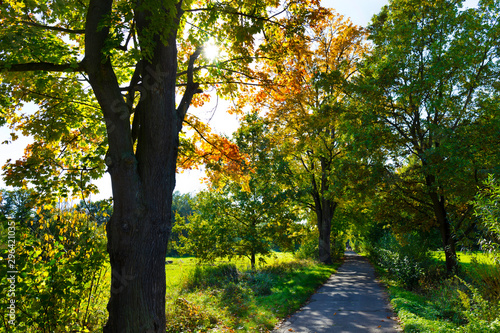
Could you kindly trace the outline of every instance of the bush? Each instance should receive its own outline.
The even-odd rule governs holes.
[[[402,235],[399,242],[391,233],[386,233],[377,243],[372,254],[375,258],[378,264],[390,274],[398,284],[407,289],[415,289],[419,284],[420,280],[424,275],[424,268],[430,261],[430,255],[424,242],[415,234]]]
[[[227,308],[229,312],[233,316],[237,318],[241,318],[246,317],[249,309],[250,290],[246,288],[242,285],[231,282],[226,285],[222,292],[220,296],[220,303],[223,307]]]
[[[491,264],[483,262],[479,262],[475,257],[471,263],[468,273],[468,275],[472,281],[472,282],[479,290],[482,295],[488,300],[495,302],[500,300],[500,265],[496,260]]]
[[[299,259],[310,259],[319,260],[319,249],[318,251],[319,242],[318,240],[319,234],[316,228],[304,228],[304,234],[302,238],[302,241],[299,248],[295,253],[295,257]]]
[[[196,266],[194,270],[190,273],[184,283],[184,289],[188,290],[212,288],[220,288],[230,283],[238,283],[239,277],[238,271],[235,265],[230,263],[225,263],[214,266]]]
[[[460,300],[459,293],[463,286],[457,278],[450,278],[442,281],[439,287],[428,291],[427,296],[432,302],[433,307],[437,313],[437,317],[442,320],[449,321],[457,325],[462,325],[466,323],[466,319],[463,314],[463,307]]]
[[[463,312],[469,323],[459,328],[459,332],[475,333],[490,332],[495,333],[500,331],[500,302],[491,302],[483,298],[478,289],[462,281],[468,289],[469,293],[464,292],[459,290],[460,299],[465,310]]]
[[[246,283],[255,295],[260,296],[270,295],[272,292],[272,288],[274,281],[273,276],[267,272],[251,272],[245,275]]]
[[[473,202],[475,210],[475,215],[481,219],[483,225],[488,231],[487,239],[482,240],[483,249],[484,248],[496,253],[500,252],[500,183],[493,175],[489,175],[487,180],[484,183],[484,187],[477,195],[474,202]]]
[[[166,331],[167,333],[190,332],[197,332],[202,329],[214,328],[218,321],[216,317],[207,311],[183,298],[179,298],[175,300],[172,310],[167,311],[167,324]]]
[[[16,291],[16,302],[17,308],[16,327],[7,327],[9,332],[42,332],[95,331],[102,326],[108,315],[103,311],[109,290],[104,290],[103,280],[106,273],[105,265],[106,259],[106,243],[103,227],[98,227],[86,214],[72,210],[38,211],[38,218],[32,220],[28,223],[16,223],[16,269],[20,272],[17,276]],[[5,266],[0,269],[1,276],[6,276]],[[7,308],[4,302],[0,307],[3,311]],[[7,295],[6,290],[1,290],[2,295]]]

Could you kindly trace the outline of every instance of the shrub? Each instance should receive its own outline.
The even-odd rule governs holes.
[[[220,302],[221,306],[227,308],[231,315],[237,318],[241,318],[246,316],[249,310],[250,290],[246,288],[243,285],[232,282],[226,285],[222,292],[220,296]]]
[[[305,227],[303,233],[302,240],[299,249],[295,253],[296,258],[301,259],[312,259],[319,260],[319,252],[318,248],[319,244],[318,240],[319,234],[316,228],[307,228]]]
[[[184,283],[184,289],[191,290],[195,289],[218,288],[222,287],[229,283],[237,283],[239,279],[238,271],[235,265],[230,263],[225,263],[214,266],[196,266],[194,270],[189,274]]]
[[[468,320],[467,324],[459,328],[459,332],[475,333],[492,332],[500,332],[500,302],[491,302],[483,298],[478,289],[462,281],[468,289],[469,293],[464,292],[459,290],[460,299],[464,308],[463,313]]]
[[[487,239],[483,239],[482,242],[483,248],[497,253],[500,252],[500,183],[493,175],[489,175],[487,180],[484,183],[483,189],[478,193],[474,202],[473,202],[475,210],[475,215],[481,219],[483,225],[488,231]]]
[[[424,276],[424,266],[431,260],[425,242],[422,242],[419,236],[412,234],[408,234],[400,236],[400,242],[390,233],[386,233],[377,243],[372,254],[380,266],[384,269],[402,286],[407,289],[415,289],[419,284],[420,279]]]
[[[19,272],[16,285],[16,302],[17,308],[16,327],[7,327],[9,332],[41,332],[94,331],[103,325],[107,314],[102,310],[109,291],[104,289],[103,281],[105,276],[106,244],[103,227],[98,227],[86,214],[72,210],[53,210],[44,212],[38,211],[38,218],[30,221],[28,225],[21,223],[16,224],[16,268]],[[0,275],[5,276],[5,266],[0,269]],[[2,304],[0,312],[7,308]],[[6,290],[1,290],[2,294],[7,295]]]
[[[457,325],[462,325],[466,323],[466,319],[463,314],[463,307],[460,300],[459,291],[464,287],[459,280],[455,278],[450,278],[442,281],[438,288],[436,288],[428,291],[427,296],[431,301],[433,306],[438,314],[437,317],[443,320],[450,321]]]
[[[500,264],[496,261],[490,264],[479,262],[474,258],[469,269],[468,275],[472,281],[474,285],[478,287],[480,292],[486,299],[494,302],[500,300]]]
[[[214,328],[218,321],[217,317],[211,314],[207,311],[183,298],[177,298],[174,303],[171,311],[167,311],[167,322],[166,331],[167,333],[190,332],[197,332],[202,329]]]
[[[272,288],[274,281],[273,277],[270,273],[266,272],[251,272],[245,275],[246,283],[248,285],[255,295],[260,296],[270,295],[272,292]]]

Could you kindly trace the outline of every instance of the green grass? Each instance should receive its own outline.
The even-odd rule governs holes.
[[[227,261],[220,261],[214,264],[236,267],[239,273],[238,281],[224,279],[217,267],[199,264],[194,258],[166,258],[173,262],[167,265],[167,332],[234,332],[270,332],[279,321],[299,309],[325,280],[335,271],[335,267],[321,265],[311,261],[296,261],[290,253],[276,253],[273,257],[259,264],[255,272],[251,271],[247,260],[232,261],[229,265]],[[216,283],[219,278],[223,283]],[[209,280],[213,282],[204,283]]]
[[[166,264],[166,302],[167,332],[270,332],[279,321],[298,310],[316,290],[319,286],[323,284],[338,266],[326,266],[312,261],[296,260],[291,253],[276,253],[270,258],[258,262],[256,271],[250,270],[248,259],[221,260],[213,264],[204,264],[191,257],[177,258],[165,258],[172,263]],[[99,310],[91,315],[107,316],[106,307],[109,296],[110,269],[107,263],[94,301]],[[220,266],[237,269],[237,279],[233,281],[226,280],[220,274]],[[196,269],[201,276],[195,277]]]
[[[432,300],[425,296],[417,294],[413,292],[407,291],[402,288],[396,286],[392,286],[388,289],[391,296],[391,303],[396,311],[398,316],[404,327],[404,332],[449,332],[456,328],[457,324],[446,320],[442,320],[443,314],[436,301],[437,300]]]
[[[494,264],[494,255],[490,253],[478,252],[457,252],[457,256],[462,267],[468,268],[470,264],[479,262],[485,264],[490,265]],[[442,263],[446,262],[445,261],[445,255],[443,251],[434,251],[430,253],[434,259]]]
[[[496,332],[496,324],[495,319],[500,322],[499,305],[497,296],[491,296],[494,285],[499,284],[500,274],[499,266],[495,264],[493,256],[482,253],[459,253],[460,271],[459,277],[445,278],[443,274],[444,258],[444,252],[433,252],[432,257],[434,264],[428,269],[441,272],[439,274],[430,272],[431,278],[421,282],[421,287],[415,291],[408,291],[398,285],[387,276],[383,277],[385,283],[389,285],[389,292],[394,309],[401,321],[404,332]],[[491,300],[486,299],[492,297]]]
[[[173,263],[166,264],[166,277],[167,293],[170,291],[174,291],[182,287],[183,282],[195,268],[200,265],[209,265],[201,263],[194,257],[167,257],[165,260]],[[257,256],[257,270],[268,265],[273,265],[294,260],[293,254],[286,252],[276,252],[270,257],[264,258]],[[239,271],[245,271],[250,270],[250,263],[248,259],[244,258],[237,258],[230,260],[217,260],[214,264],[226,263],[230,262],[236,265]]]

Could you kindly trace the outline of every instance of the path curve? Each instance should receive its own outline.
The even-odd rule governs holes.
[[[367,259],[353,252],[345,252],[345,262],[311,298],[309,303],[274,330],[273,333],[287,333],[291,332],[310,333],[331,333],[380,332],[389,333],[401,331],[388,301],[388,296],[382,287],[376,282],[373,268]]]

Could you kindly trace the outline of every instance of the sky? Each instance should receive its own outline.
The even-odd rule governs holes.
[[[350,18],[354,24],[364,26],[368,25],[373,15],[379,12],[383,5],[388,4],[388,0],[322,0],[322,5],[329,8],[334,8],[338,13]],[[220,101],[213,101],[201,108],[194,110],[190,110],[202,119],[208,121],[215,132],[229,135],[237,128],[238,122],[235,116],[231,116],[225,113],[225,108],[228,102]],[[177,182],[176,191],[183,193],[194,193],[204,188],[199,179],[204,173],[197,171],[187,171],[177,175]],[[22,138],[8,145],[2,144],[0,147],[0,165],[3,166],[8,159],[16,160],[22,156],[26,145],[30,142],[29,138]],[[101,193],[91,198],[95,200],[111,197],[111,185],[109,175],[107,174],[102,179],[95,182],[99,186]],[[10,130],[4,127],[0,128],[0,143],[10,139]],[[467,0],[465,5],[469,7],[476,4],[478,0]],[[5,183],[0,178],[0,188],[6,188]]]

